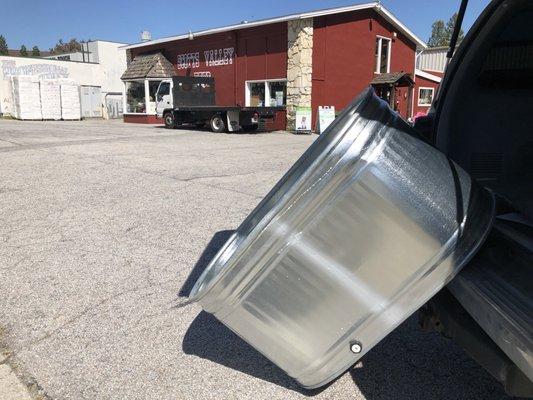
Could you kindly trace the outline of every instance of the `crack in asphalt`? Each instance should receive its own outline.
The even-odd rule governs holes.
[[[44,335],[28,343],[17,350],[13,350],[7,357],[6,359],[10,359],[18,354],[29,350],[33,347],[56,335],[75,322],[91,312],[89,311],[95,310],[103,305],[116,299],[122,296],[134,293],[154,287],[160,287],[168,282],[149,283],[148,285],[139,286],[116,293],[102,299],[96,303],[86,307],[80,312],[74,315],[62,324],[50,331],[44,333]]]
[[[4,329],[0,325],[0,365],[7,365],[20,383],[27,389],[27,392],[32,399],[39,400],[51,400],[51,398],[37,381],[34,376],[29,373],[13,356],[14,355],[3,341]]]
[[[199,176],[188,178],[180,178],[155,171],[148,170],[131,166],[125,166],[109,161],[102,160],[97,157],[88,156],[91,159],[105,165],[143,173],[149,175],[170,179],[181,182],[198,184],[205,187],[223,190],[248,196],[257,199],[262,199],[264,196],[246,192],[214,185],[201,182],[197,181],[201,179],[225,177],[253,175],[258,171],[240,174],[232,174],[222,175],[218,174]],[[185,186],[182,188],[178,189],[178,191],[186,189],[189,186]],[[277,172],[273,170],[264,170],[264,172]]]
[[[253,175],[257,173],[256,171],[252,171],[252,172],[245,173],[227,174],[212,174],[195,176],[188,178],[182,178],[184,179],[176,178],[182,181],[187,182],[193,181],[201,179],[212,178],[234,177],[238,177],[242,176]],[[277,171],[269,170],[262,170],[265,172],[275,172]]]
[[[182,182],[192,182],[210,188],[227,191],[251,197],[255,199],[261,199],[265,196],[237,190],[197,181],[201,179],[245,176],[257,173],[257,171],[239,174],[211,174],[198,176],[194,176],[189,178],[180,178],[170,175],[135,167],[120,165],[112,162],[108,162],[92,156],[77,157],[74,155],[77,159],[88,158],[106,165],[110,165],[121,168],[135,171],[150,175],[171,179]],[[132,141],[139,139],[154,138],[169,138],[168,134],[155,136],[151,135],[149,136],[140,136],[120,138],[106,139],[83,140],[77,141],[59,142],[29,145],[20,145],[14,148],[0,148],[0,152],[9,152],[17,150],[30,150],[34,149],[39,150],[56,147],[67,147],[73,145],[88,144],[92,144],[104,142],[109,142]],[[257,146],[236,146],[232,149],[244,150],[249,149],[257,149]],[[272,147],[286,146],[286,143],[278,145],[269,145]],[[277,172],[277,170],[262,170],[262,172]],[[73,156],[72,154],[61,153],[64,155]],[[178,136],[184,136],[188,133],[184,133]],[[178,190],[186,189],[184,188]]]
[[[5,139],[0,139],[2,141],[15,145],[14,147],[0,147],[0,153],[29,150],[62,147],[66,147],[78,145],[91,144],[121,142],[130,142],[139,140],[154,139],[172,139],[184,137],[187,137],[195,134],[188,132],[175,132],[171,135],[169,134],[134,136],[128,136],[108,138],[96,139],[70,140],[42,143],[31,144],[12,141]],[[246,145],[244,146],[235,146],[231,148],[240,150],[251,149],[257,150],[257,145]],[[286,147],[287,143],[285,142],[281,144],[269,144],[270,147]]]
[[[11,141],[4,139],[0,139],[0,141],[12,144],[19,146],[21,145],[21,144],[17,142]]]

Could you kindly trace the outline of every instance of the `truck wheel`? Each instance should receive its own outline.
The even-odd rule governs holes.
[[[210,127],[212,131],[217,133],[224,132],[226,127],[225,124],[224,120],[222,116],[217,114],[212,117],[210,121]]]
[[[174,129],[175,127],[175,123],[174,116],[172,112],[167,112],[169,113],[164,114],[163,119],[164,117],[165,128],[170,129]]]

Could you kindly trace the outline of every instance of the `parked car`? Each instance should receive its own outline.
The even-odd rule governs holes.
[[[490,3],[470,30],[454,54],[446,70],[436,98],[428,116],[416,119],[415,126],[430,144],[441,151],[497,196],[497,217],[488,239],[476,256],[450,284],[420,311],[420,320],[425,328],[437,330],[457,341],[477,361],[502,383],[509,394],[533,397],[533,124],[531,116],[533,105],[533,2],[525,0],[497,0]]]

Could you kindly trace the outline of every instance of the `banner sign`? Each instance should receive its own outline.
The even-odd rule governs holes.
[[[177,69],[189,69],[198,68],[200,65],[200,61],[201,55],[203,55],[205,66],[220,66],[233,64],[234,52],[234,47],[229,47],[227,48],[223,48],[207,50],[200,52],[194,52],[178,54],[177,57]]]
[[[11,76],[28,75],[36,75],[43,79],[69,78],[69,72],[67,68],[52,64],[37,64],[21,65],[17,66],[16,62],[11,60],[2,60],[2,74],[4,80],[8,80]]]
[[[296,107],[296,132],[307,132],[307,133],[311,132],[311,107]]]
[[[335,119],[335,110],[334,106],[319,106],[318,111],[318,128],[319,134],[322,134],[326,129]]]

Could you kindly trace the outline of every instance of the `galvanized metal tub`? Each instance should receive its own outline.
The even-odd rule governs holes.
[[[305,387],[314,388],[326,384],[341,374],[445,285],[475,252],[491,226],[494,206],[492,195],[475,184],[463,170],[438,151],[414,137],[415,133],[369,88],[355,100],[313,144],[242,224],[211,262],[196,283],[187,302],[198,301],[205,310],[212,314]]]

